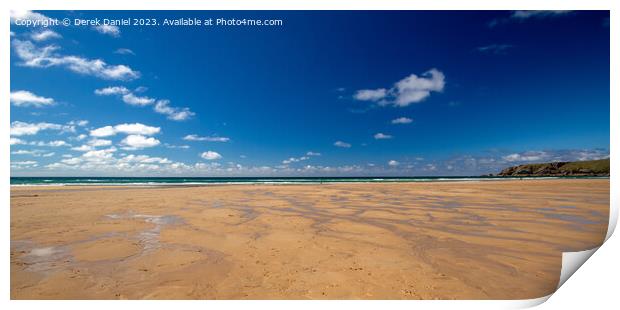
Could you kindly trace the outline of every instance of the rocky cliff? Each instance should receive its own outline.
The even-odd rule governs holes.
[[[536,164],[526,164],[507,168],[501,171],[498,176],[610,176],[610,159],[603,159],[601,160],[570,162],[559,162]]]

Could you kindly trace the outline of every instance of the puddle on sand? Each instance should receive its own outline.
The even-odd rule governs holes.
[[[183,219],[175,215],[149,215],[129,213],[124,215],[114,214],[106,215],[106,217],[114,219],[141,219],[148,223],[154,224],[154,227],[140,232],[137,237],[143,246],[143,254],[146,254],[160,247],[160,243],[159,239],[161,231],[164,226],[183,223]]]
[[[38,272],[48,272],[59,267],[64,264],[71,263],[73,259],[67,246],[62,246],[36,247],[35,243],[31,241],[15,241],[11,243],[11,248],[16,251],[25,254],[18,259],[25,266],[25,271]]]

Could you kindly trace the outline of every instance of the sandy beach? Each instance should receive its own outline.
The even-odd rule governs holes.
[[[229,185],[150,187],[100,186],[11,187],[11,299],[527,299],[548,295],[556,289],[560,273],[562,252],[590,249],[602,244],[608,225],[610,183],[608,179],[564,179],[466,182],[374,183],[283,185]]]

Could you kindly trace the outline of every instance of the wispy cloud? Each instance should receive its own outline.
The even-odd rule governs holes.
[[[282,161],[282,164],[288,165],[286,164],[296,163],[302,161],[308,160],[310,158],[307,156],[303,156],[298,158],[292,157],[291,157]]]
[[[188,145],[174,145],[166,143],[163,145],[167,148],[172,149],[188,149],[191,147]]]
[[[17,145],[45,147],[69,147],[72,145],[62,140],[42,141],[27,141],[19,138],[11,137],[10,140],[10,145]]]
[[[10,93],[10,101],[14,106],[21,107],[42,107],[54,105],[55,102],[54,99],[36,95],[32,92],[23,90],[15,91]]]
[[[70,121],[66,124],[71,125],[83,127],[88,125],[89,123],[89,121],[87,120],[72,120],[74,121]]]
[[[114,37],[120,37],[120,30],[118,26],[110,25],[99,25],[94,27],[95,30],[100,33]]]
[[[32,32],[30,35],[30,38],[35,41],[39,42],[48,40],[62,38],[62,36],[56,32],[55,31],[48,29],[44,29],[46,30]]]
[[[12,121],[10,129],[10,136],[16,136],[35,135],[44,130],[53,130],[65,132],[71,132],[75,131],[75,127],[70,125],[64,125],[52,123],[43,122],[37,123],[29,123],[18,121]]]
[[[17,56],[23,62],[19,63],[24,66],[36,68],[62,67],[79,74],[88,75],[110,80],[131,80],[139,78],[140,73],[125,65],[110,65],[100,59],[89,59],[77,56],[69,55],[63,55],[56,52],[61,48],[55,45],[49,45],[41,47],[37,47],[32,42],[13,39],[12,44]]]
[[[125,87],[121,86],[113,86],[105,88],[97,89],[93,93],[104,96],[107,95],[116,95],[120,97],[124,103],[135,106],[145,106],[154,105],[153,109],[156,113],[166,115],[168,119],[176,121],[184,121],[196,115],[188,108],[183,108],[170,106],[170,101],[166,99],[157,99],[145,96],[138,96]],[[141,92],[146,91],[146,87],[138,87],[136,91]]]
[[[378,89],[368,89],[358,90],[353,96],[354,99],[362,101],[378,101],[385,98],[388,94],[388,90],[384,88],[380,88]]]
[[[155,99],[144,96],[140,97],[141,96],[137,96],[132,93],[128,93],[122,96],[123,103],[124,102],[130,105],[139,106],[145,106],[153,104],[155,101]]]
[[[404,117],[400,117],[395,119],[394,119],[390,122],[393,124],[408,124],[413,122],[414,121],[410,118]]]
[[[492,19],[487,25],[492,28],[501,24],[505,24],[515,22],[523,22],[529,19],[540,19],[556,17],[563,16],[573,13],[573,11],[563,10],[520,10],[514,11],[508,17]]]
[[[385,106],[390,105],[398,107],[406,107],[413,103],[421,102],[430,96],[432,92],[439,92],[443,91],[445,84],[445,75],[440,71],[436,69],[431,69],[420,75],[412,74],[405,78],[395,83],[393,87],[389,89],[384,88],[372,89],[366,89],[358,90],[353,96],[354,99],[362,101],[369,101],[376,102],[380,105]]]
[[[491,45],[481,46],[476,48],[476,51],[483,53],[495,54],[499,55],[504,54],[506,54],[507,50],[514,47],[512,46],[514,45],[506,44],[489,44]]]
[[[386,134],[382,133],[376,133],[373,137],[378,140],[391,139],[394,137],[391,135]]]
[[[161,114],[166,115],[168,119],[176,121],[182,121],[191,118],[196,114],[189,109],[190,108],[185,108],[173,107],[169,105],[171,101],[164,99],[158,100],[154,107],[154,112]]]
[[[97,89],[93,92],[97,95],[122,95],[127,94],[130,92],[127,88],[120,86],[114,86],[112,87],[108,87],[100,89]]]
[[[114,51],[114,53],[122,55],[135,55],[135,52],[132,50],[128,48],[118,48],[118,49]]]
[[[535,151],[528,151],[508,154],[501,157],[502,160],[509,163],[533,163],[548,162],[571,161],[582,161],[603,159],[609,157],[609,153],[608,150],[598,149],[585,149],[583,150],[557,150]]]
[[[36,157],[51,157],[55,155],[55,152],[50,152],[43,150],[36,149],[32,150],[25,150],[21,149],[23,150],[12,151],[10,155],[24,155]]]
[[[514,11],[510,17],[514,19],[519,19],[540,18],[553,17],[565,15],[570,13],[573,11],[565,10],[518,10]]]
[[[351,144],[346,142],[340,141],[336,141],[335,143],[334,141],[334,146],[344,148],[350,148],[351,146]]]
[[[42,14],[34,12],[27,10],[10,10],[10,17],[11,23],[15,23],[18,20],[26,20],[37,21],[41,23],[48,23],[50,19],[50,18]]]
[[[199,136],[195,134],[191,134],[184,137],[183,136],[183,140],[190,141],[196,141],[217,142],[229,142],[231,138],[226,137],[212,136]]]

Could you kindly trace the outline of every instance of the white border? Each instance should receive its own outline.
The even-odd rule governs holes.
[[[9,21],[9,9],[60,10],[252,10],[328,10],[395,10],[399,9],[432,10],[512,10],[516,9],[559,10],[611,10],[610,32],[617,34],[619,19],[617,11],[620,1],[606,0],[597,1],[563,0],[542,1],[538,0],[503,0],[499,1],[471,0],[416,1],[388,0],[302,0],[286,2],[275,0],[245,0],[206,2],[199,3],[195,0],[158,1],[140,0],[93,0],[80,2],[55,0],[40,1],[30,0],[0,1],[2,18]],[[440,309],[456,308],[463,309],[494,309],[532,306],[544,302],[547,298],[519,302],[507,301],[317,301],[313,302],[293,301],[185,301],[181,302],[141,301],[97,302],[77,301],[71,302],[9,301],[10,284],[9,257],[10,224],[9,207],[9,129],[10,117],[8,100],[10,88],[9,53],[4,51],[1,55],[2,82],[0,88],[2,94],[1,131],[5,141],[0,147],[3,176],[0,180],[4,225],[2,230],[1,281],[0,287],[5,294],[2,302],[6,304],[4,308],[34,308],[47,307],[67,309],[107,309],[111,306],[124,308],[151,307],[158,309],[167,309],[177,306],[193,308],[213,307],[238,308],[254,307],[276,309],[313,309],[327,307],[372,309],[385,306],[402,309],[421,306],[425,308]],[[611,174],[611,203],[610,228],[607,235],[608,240],[590,260],[574,277],[575,281],[568,281],[543,307],[551,310],[580,305],[584,307],[594,305],[607,306],[616,304],[617,286],[619,241],[617,236],[609,239],[617,223],[619,190],[617,174]],[[617,90],[611,87],[611,101],[610,114],[611,135],[610,148],[611,157],[615,159],[617,141],[612,138],[618,136],[620,128]],[[9,22],[0,24],[0,32],[3,38],[0,42],[0,50],[9,51]],[[610,69],[611,85],[617,85],[619,69],[617,59],[612,57]],[[618,37],[611,36],[611,55],[618,55]],[[612,168],[614,172],[620,171],[618,162],[612,160]]]

